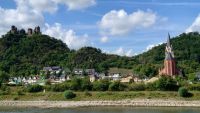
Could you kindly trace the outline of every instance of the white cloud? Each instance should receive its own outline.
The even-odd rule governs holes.
[[[190,32],[199,31],[200,31],[200,15],[198,16],[197,16],[195,20],[190,27],[186,29],[186,33]]]
[[[36,11],[41,12],[46,12],[53,13],[57,11],[58,7],[58,5],[62,4],[67,5],[65,6],[69,9],[67,10],[80,10],[91,6],[95,4],[97,2],[94,0],[18,0],[20,1],[16,0],[14,1],[18,2],[25,3],[27,4],[23,6],[27,6]]]
[[[151,50],[153,48],[162,44],[164,43],[159,43],[157,44],[151,44],[146,47],[146,51],[145,49],[144,52],[147,51]]]
[[[132,49],[130,49],[126,51],[123,47],[119,47],[119,48],[111,53],[116,54],[122,56],[126,56],[130,57],[134,55],[132,51]]]
[[[105,37],[101,37],[100,41],[103,43],[109,42],[108,41],[108,37],[104,36]]]
[[[96,0],[52,0],[55,1],[57,3],[64,3],[68,8],[68,10],[78,10],[86,8],[92,6],[96,4]]]
[[[17,3],[17,8],[15,9],[5,9],[0,7],[0,25],[0,35],[4,34],[9,30],[11,25],[15,25],[19,28],[23,28],[27,29],[29,27],[34,27],[38,25],[43,26],[44,24],[44,18],[42,14],[28,8],[30,7],[26,6],[26,2],[23,0],[18,0]]]
[[[76,34],[73,30],[69,29],[71,30],[68,30],[62,27],[62,25],[58,23],[53,24],[55,25],[50,26],[49,24],[45,24],[46,28],[45,26],[44,34],[46,34],[61,40],[68,45],[69,48],[74,49],[78,49],[85,46],[90,46],[91,44],[91,43],[88,38],[88,36],[89,35],[85,34],[81,36],[76,35]]]
[[[35,10],[41,12],[48,12],[52,13],[56,11],[57,11],[58,7],[56,3],[54,1],[50,0],[28,0],[28,5],[30,5],[30,7],[31,7]]]
[[[114,10],[113,10],[109,12],[104,15],[99,23],[98,23],[102,33],[104,34],[113,35],[122,35],[128,33],[133,30],[135,29],[142,28],[146,28],[151,26],[155,24],[157,17],[157,15],[153,12],[149,10],[145,11],[139,10],[130,14],[128,14],[122,9],[118,11]]]
[[[16,8],[14,9],[5,9],[1,7],[0,8],[0,35],[2,35],[9,31],[11,25],[15,25],[18,28],[25,28],[25,29],[29,28],[33,28],[38,25],[43,28],[45,23],[43,12],[47,12],[52,13],[56,11],[57,11],[59,3],[60,4],[65,4],[71,10],[76,10],[86,8],[90,6],[95,4],[95,0],[14,0],[16,4]]]

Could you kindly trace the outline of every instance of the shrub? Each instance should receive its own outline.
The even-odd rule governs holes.
[[[154,83],[148,83],[145,85],[145,89],[149,91],[155,91],[156,89],[156,82],[152,82]]]
[[[32,85],[28,86],[28,92],[39,92],[43,90],[44,89],[43,86],[39,85]]]
[[[64,97],[67,99],[71,99],[76,97],[76,94],[69,90],[68,90],[64,92]]]
[[[69,87],[71,91],[72,90],[81,90],[81,84],[82,80],[78,78],[73,78],[70,83],[69,85],[71,86]]]
[[[189,95],[189,93],[187,89],[183,87],[180,87],[178,91],[179,96],[184,97],[188,97]]]
[[[5,85],[2,85],[1,88],[2,92],[1,93],[2,95],[6,95],[10,94],[11,89],[9,89],[11,88]]]
[[[123,91],[126,87],[127,86],[123,84],[118,81],[114,82],[109,85],[109,90],[112,91]]]
[[[145,89],[145,85],[141,83],[139,84],[130,84],[129,86],[129,90],[134,91],[144,91]]]
[[[89,79],[88,78],[84,78],[86,79],[83,79],[81,84],[81,88],[83,91],[87,90],[88,91],[92,90],[92,85]]]
[[[173,78],[166,76],[162,76],[161,79],[160,77],[158,81],[156,81],[156,86],[157,90],[166,91],[177,91],[179,87],[177,84],[177,83]]]
[[[62,92],[66,90],[67,89],[65,84],[55,84],[51,86],[51,90],[55,92]]]
[[[93,82],[93,88],[92,89],[96,91],[107,91],[109,87],[110,82],[107,80],[99,80],[101,81],[97,81]]]

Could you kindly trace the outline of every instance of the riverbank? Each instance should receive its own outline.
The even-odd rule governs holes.
[[[101,106],[99,107],[106,106],[121,106],[119,107],[125,106],[129,106],[146,107],[200,107],[200,101],[195,101],[177,100],[166,100],[158,99],[160,100],[150,99],[146,99],[140,100],[135,99],[133,100],[127,100],[109,101],[0,101],[0,106],[3,107],[31,107],[48,108],[65,108],[80,107],[84,107]]]
[[[74,92],[76,95],[76,97],[71,99],[66,99],[63,92],[44,92],[32,93],[24,92],[19,94],[14,91],[9,94],[0,95],[0,101],[94,101],[92,100],[100,101],[104,100],[109,101],[129,100],[137,100],[150,99],[155,100],[153,99],[170,100],[191,101],[200,100],[200,92],[198,91],[194,91],[190,92],[193,94],[191,97],[185,98],[179,96],[177,91],[135,91],[127,91],[129,92],[122,91],[118,91],[114,92],[110,91],[102,92]]]

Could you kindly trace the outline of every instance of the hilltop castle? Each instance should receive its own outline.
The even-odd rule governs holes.
[[[170,42],[170,36],[168,33],[167,45],[166,43],[165,54],[164,67],[163,69],[159,69],[159,75],[163,75],[174,76],[181,74],[181,71],[176,67],[176,63],[173,50],[172,46]]]
[[[13,24],[11,27],[11,31],[10,29],[9,33],[16,34],[28,34],[26,35],[30,36],[34,34],[41,34],[40,27],[39,26],[35,27],[34,32],[32,28],[28,28],[27,33],[26,32],[24,29],[18,30],[17,27],[16,28]]]

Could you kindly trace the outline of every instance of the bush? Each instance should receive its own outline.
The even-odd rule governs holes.
[[[145,89],[145,85],[141,83],[139,84],[130,84],[129,86],[129,90],[134,91],[144,91]]]
[[[64,92],[64,97],[67,99],[71,99],[76,97],[76,94],[69,90],[68,90]]]
[[[82,80],[78,78],[73,78],[70,83],[70,88],[69,86],[70,90],[81,90],[81,84]]]
[[[96,91],[107,91],[109,87],[110,82],[107,80],[99,80],[101,81],[97,81],[93,82],[93,88],[92,89]]]
[[[81,84],[81,88],[83,91],[87,90],[88,91],[92,90],[92,85],[89,79],[87,78],[86,78],[82,80]]]
[[[112,91],[123,91],[126,87],[127,86],[123,84],[118,81],[114,82],[109,85],[109,90]]]
[[[183,87],[180,87],[178,91],[179,96],[184,97],[188,97],[190,93],[189,93],[187,89]]]
[[[152,82],[154,83],[148,83],[145,85],[145,89],[148,91],[155,91],[156,89],[156,82]]]
[[[32,85],[28,86],[28,92],[39,92],[43,90],[44,89],[43,86],[39,85]]]
[[[179,87],[177,84],[177,83],[173,78],[166,76],[162,76],[161,79],[160,77],[158,81],[156,81],[156,86],[157,90],[166,91],[177,91]]]
[[[10,94],[11,90],[10,87],[6,86],[7,85],[2,85],[1,88],[2,92],[1,93],[2,95],[6,95]]]
[[[51,90],[55,92],[62,92],[66,90],[67,88],[65,84],[55,84],[51,86]]]

